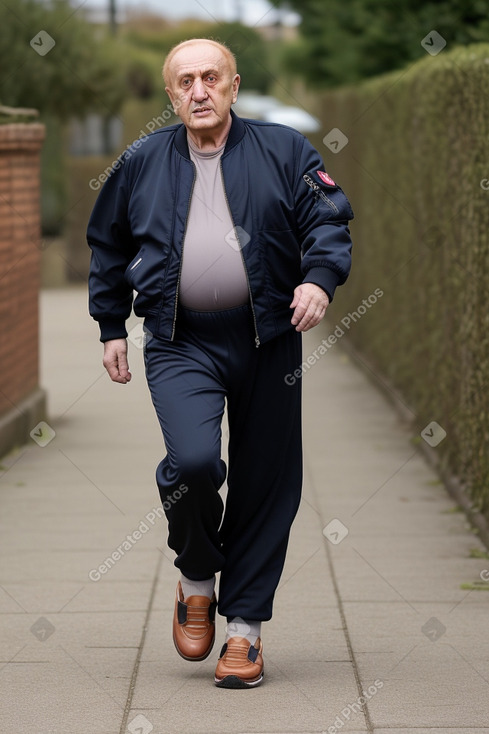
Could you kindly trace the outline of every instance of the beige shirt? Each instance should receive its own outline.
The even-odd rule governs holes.
[[[188,137],[189,152],[196,169],[196,175],[183,247],[183,257],[179,295],[180,302],[183,306],[191,309],[207,311],[226,309],[247,303],[249,299],[248,285],[242,257],[224,191],[220,165],[220,159],[225,146],[223,145],[216,150],[201,152]]]

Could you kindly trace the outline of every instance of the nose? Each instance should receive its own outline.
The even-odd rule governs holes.
[[[195,79],[192,90],[192,97],[196,102],[200,102],[204,101],[207,97],[207,92],[204,83],[200,77]]]

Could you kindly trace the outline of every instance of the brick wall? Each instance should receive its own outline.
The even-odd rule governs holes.
[[[4,453],[11,445],[22,441],[22,435],[32,428],[31,422],[39,412],[44,397],[38,387],[39,373],[39,314],[38,310],[41,244],[40,235],[40,207],[39,156],[44,134],[44,125],[37,123],[0,125],[0,387],[0,453]],[[12,432],[12,422],[21,425],[20,434],[18,429]],[[37,406],[32,415],[32,399]]]

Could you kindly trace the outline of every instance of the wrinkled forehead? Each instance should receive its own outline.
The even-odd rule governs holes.
[[[187,74],[194,76],[210,71],[216,71],[222,73],[231,73],[230,64],[229,60],[224,52],[214,45],[205,43],[198,43],[185,46],[178,50],[171,60],[169,69],[172,79],[177,79]]]

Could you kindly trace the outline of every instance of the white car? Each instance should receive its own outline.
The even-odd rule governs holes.
[[[237,102],[234,106],[235,111],[239,116],[262,120],[287,125],[296,129],[303,133],[314,133],[321,129],[321,125],[319,120],[311,115],[305,109],[298,107],[285,105],[275,98],[268,95],[261,95],[256,93],[243,91],[239,93]]]

